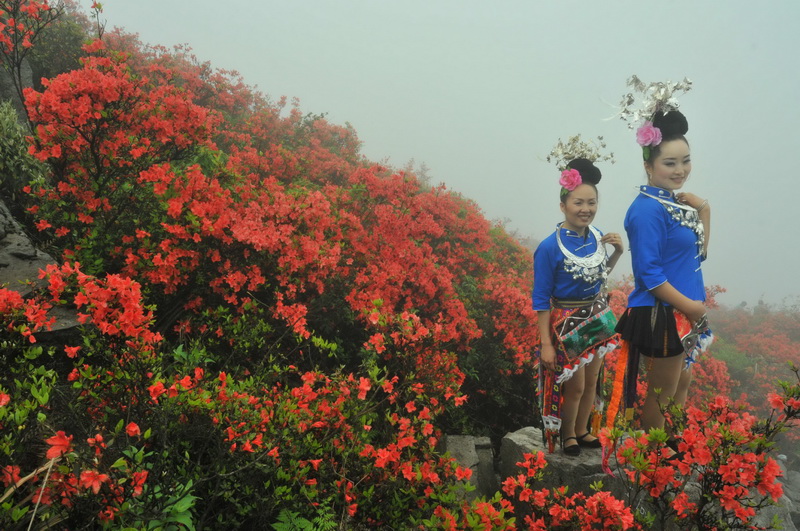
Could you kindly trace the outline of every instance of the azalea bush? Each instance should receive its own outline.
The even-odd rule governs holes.
[[[759,510],[777,502],[784,493],[779,481],[782,471],[771,454],[777,438],[791,428],[797,428],[800,417],[800,377],[796,369],[794,383],[781,383],[781,393],[770,393],[769,399],[774,409],[767,418],[760,419],[747,411],[748,406],[719,396],[702,409],[691,406],[686,409],[672,408],[666,414],[666,429],[651,429],[649,433],[614,428],[601,434],[605,452],[613,452],[619,477],[626,482],[626,501],[630,507],[643,507],[634,515],[644,526],[665,529],[674,524],[683,529],[750,529]]]
[[[4,529],[32,521],[55,521],[76,524],[94,519],[115,526],[157,521],[203,526],[232,524],[240,514],[242,525],[276,518],[280,509],[308,512],[309,499],[338,520],[360,517],[368,522],[383,523],[406,519],[410,504],[425,514],[425,492],[446,491],[451,478],[464,479],[470,475],[433,451],[440,433],[433,426],[435,415],[421,386],[404,383],[396,376],[381,376],[377,366],[367,371],[370,376],[300,372],[296,368],[276,366],[257,377],[232,379],[224,371],[209,377],[201,366],[186,374],[159,374],[158,335],[146,330],[153,315],[143,306],[136,282],[110,277],[105,283],[81,272],[78,265],[66,264],[42,273],[47,287],[28,299],[8,290],[0,290],[6,322],[3,345],[8,357],[0,387],[0,422],[3,428],[2,449]],[[53,323],[42,308],[68,304],[77,308],[77,319],[83,323],[83,344],[44,351],[35,338]],[[45,367],[49,364],[65,370],[62,357],[75,362],[66,375]],[[202,357],[177,350],[172,358],[196,361]],[[203,511],[190,512],[197,498],[203,500]]]
[[[455,402],[465,381],[473,403],[520,412],[529,396],[513,389],[530,381],[531,354],[536,334],[530,302],[530,256],[501,230],[487,222],[474,204],[442,188],[423,188],[414,176],[355,161],[351,132],[291,114],[278,127],[283,146],[271,145],[266,153],[256,149],[252,122],[225,121],[226,107],[210,109],[200,106],[190,88],[205,81],[191,64],[176,74],[165,68],[162,58],[138,66],[127,56],[96,42],[88,46],[83,68],[48,81],[45,92],[26,91],[27,103],[37,131],[31,154],[55,168],[51,176],[28,186],[34,230],[63,258],[80,262],[88,273],[116,273],[138,280],[156,313],[156,326],[163,335],[210,343],[217,357],[255,367],[267,352],[276,360],[309,369],[358,368],[365,356],[379,358],[389,372],[411,374],[440,400],[441,407]],[[506,429],[489,415],[477,429],[499,437]],[[274,119],[275,110],[255,105],[253,120]],[[470,427],[466,417],[450,412],[452,423]],[[244,339],[248,330],[261,330],[261,338]],[[215,77],[215,89],[235,90]],[[179,86],[166,82],[177,76],[187,81]],[[508,418],[531,421],[532,409],[529,413]],[[406,334],[408,326],[414,328],[410,344]],[[406,355],[392,355],[396,347]]]
[[[355,132],[294,108],[284,115],[285,102],[272,103],[242,84],[235,73],[219,72],[195,61],[187,52],[145,48],[134,38],[118,33],[85,45],[80,67],[43,81],[40,90],[26,89],[30,164],[44,167],[23,187],[27,229],[62,264],[47,269],[29,295],[3,290],[4,351],[2,389],[4,440],[4,528],[22,527],[28,522],[141,527],[146,522],[203,527],[273,521],[292,515],[340,525],[394,525],[428,519],[438,507],[458,507],[457,484],[470,476],[436,448],[445,428],[502,435],[511,421],[534,416],[526,391],[536,330],[530,304],[530,256],[500,228],[486,221],[475,204],[442,187],[428,188],[412,175],[362,161]],[[55,309],[75,312],[79,325],[58,346],[46,342]],[[42,3],[26,8],[32,26]],[[509,411],[504,418],[489,413],[486,405]]]

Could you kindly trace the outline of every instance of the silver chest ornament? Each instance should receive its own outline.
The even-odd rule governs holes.
[[[577,256],[568,250],[562,242],[560,233],[562,224],[559,224],[556,230],[556,239],[560,250],[564,256],[564,270],[573,276],[576,280],[580,279],[589,284],[594,284],[600,281],[605,282],[608,275],[607,264],[608,260],[608,256],[604,246],[600,243],[601,233],[591,225],[588,227],[595,239],[597,246],[596,250],[591,254],[583,257]]]

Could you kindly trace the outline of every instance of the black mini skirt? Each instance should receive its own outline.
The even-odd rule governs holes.
[[[615,330],[621,335],[622,339],[626,341],[642,355],[650,357],[662,358],[678,356],[684,353],[672,308],[661,304],[654,306],[628,308],[619,320]]]

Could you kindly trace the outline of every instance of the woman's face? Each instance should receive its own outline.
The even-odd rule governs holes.
[[[560,205],[561,210],[565,216],[565,222],[563,227],[574,231],[583,234],[585,230],[592,222],[596,214],[598,205],[597,192],[595,188],[588,184],[581,184],[568,194],[564,200]]]
[[[690,149],[687,143],[680,138],[664,142],[660,146],[660,154],[653,160],[645,163],[645,168],[649,176],[649,184],[667,190],[676,190],[681,188],[689,176],[691,169]]]

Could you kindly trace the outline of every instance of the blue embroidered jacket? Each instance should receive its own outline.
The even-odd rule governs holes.
[[[634,289],[629,297],[628,307],[655,306],[656,299],[649,291],[667,281],[682,294],[693,300],[705,300],[705,292],[701,268],[701,263],[705,258],[698,247],[697,236],[693,230],[677,221],[658,200],[645,194],[658,197],[671,203],[675,203],[674,195],[670,191],[650,186],[640,186],[641,192],[629,207],[623,224],[629,241],[634,279]]]
[[[590,284],[581,278],[576,279],[564,270],[564,256],[560,249],[554,232],[540,243],[534,254],[534,283],[532,297],[533,309],[539,311],[551,309],[551,298],[575,300],[588,299],[594,297],[599,291],[601,287],[600,281]],[[587,229],[585,238],[574,231],[562,227],[557,229],[560,233],[562,242],[568,251],[579,257],[583,257],[593,254],[597,248],[598,243],[591,231]]]

